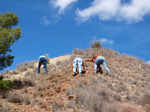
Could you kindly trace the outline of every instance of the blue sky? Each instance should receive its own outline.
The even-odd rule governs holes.
[[[150,59],[150,36],[150,0],[0,0],[0,13],[4,13],[8,11],[15,13],[19,16],[19,22],[18,26],[22,27],[22,35],[20,39],[11,47],[12,51],[11,54],[15,56],[14,62],[12,66],[5,69],[4,70],[8,69],[13,70],[19,65],[27,61],[37,60],[40,55],[45,53],[49,54],[50,58],[58,57],[59,56],[72,53],[74,48],[79,48],[83,49],[90,48],[90,42],[96,40],[100,40],[103,47],[113,49],[121,54],[125,53],[142,59],[147,63]]]

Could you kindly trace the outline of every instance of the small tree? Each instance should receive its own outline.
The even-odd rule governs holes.
[[[100,41],[93,41],[95,42],[91,42],[91,48],[97,48],[101,49],[102,47],[100,43]]]
[[[13,26],[18,24],[18,17],[15,13],[9,12],[7,12],[3,14],[0,14],[0,70],[4,70],[2,69],[8,67],[6,66],[11,66],[11,65],[13,62],[14,56],[10,56],[12,55],[6,53],[11,52],[11,48],[10,50],[11,45],[13,45],[15,41],[17,41],[21,36],[21,29],[20,27],[12,28]]]

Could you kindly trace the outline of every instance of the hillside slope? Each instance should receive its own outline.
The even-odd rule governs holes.
[[[125,54],[121,55],[113,50],[104,48],[100,50],[96,49],[87,49],[83,51],[76,49],[73,52],[73,54],[50,59],[50,63],[48,65],[48,74],[44,74],[44,69],[42,69],[40,74],[37,74],[37,69],[38,63],[35,61],[31,62],[27,62],[23,64],[18,66],[15,70],[11,71],[7,71],[1,74],[4,76],[4,80],[13,80],[17,79],[21,82],[32,82],[28,86],[16,87],[6,92],[1,94],[0,101],[1,99],[0,106],[1,110],[16,112],[30,112],[28,111],[37,112],[98,112],[149,112],[150,108],[150,75],[150,65],[135,57],[129,56]],[[80,55],[83,59],[90,58],[94,55],[101,55],[107,58],[107,64],[113,76],[105,76],[106,72],[102,65],[102,73],[98,73],[97,75],[93,75],[93,68],[94,64],[90,62],[85,62],[87,72],[85,74],[85,78],[78,75],[74,77],[72,75],[72,63],[76,55]]]

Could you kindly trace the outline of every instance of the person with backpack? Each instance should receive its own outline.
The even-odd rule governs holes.
[[[102,64],[108,73],[105,75],[109,75],[107,74],[111,75],[111,71],[110,73],[109,69],[106,64],[106,59],[102,56],[94,56],[92,60],[92,62],[96,63],[94,65],[95,72],[93,73],[96,74],[97,74],[97,68],[98,68],[100,72],[101,67],[100,69],[100,64]]]
[[[84,76],[84,74],[82,72],[85,72],[85,68],[84,61],[82,58],[78,57],[76,57],[73,62],[73,76],[75,76],[76,75],[77,65],[79,69],[79,74],[80,76]],[[82,70],[83,67],[83,71]]]
[[[47,61],[46,63],[47,59],[45,55],[41,55],[38,60],[38,73],[40,73],[40,68],[43,63],[45,70],[46,74],[47,72]]]

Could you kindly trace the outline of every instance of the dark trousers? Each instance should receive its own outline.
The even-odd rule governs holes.
[[[38,69],[38,73],[40,73],[40,69],[42,63],[43,64],[45,69],[45,72],[47,72],[47,71],[46,58],[40,58],[39,60]]]

